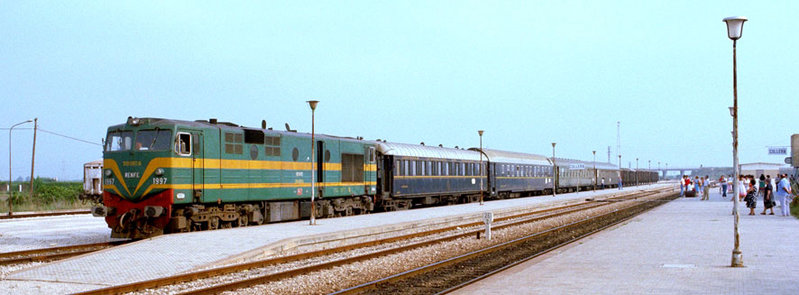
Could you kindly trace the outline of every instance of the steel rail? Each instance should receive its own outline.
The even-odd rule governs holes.
[[[13,219],[22,218],[41,217],[50,216],[71,215],[90,214],[92,210],[86,209],[82,209],[80,210],[57,211],[39,212],[34,212],[28,213],[22,212],[14,212],[14,214],[10,216],[6,214],[4,215],[0,215],[0,219]]]
[[[425,241],[410,244],[398,247],[332,261],[303,267],[276,273],[220,284],[205,288],[187,291],[179,294],[216,294],[221,292],[234,290],[259,284],[262,284],[298,275],[329,268],[367,260],[383,256],[440,243],[468,236],[476,235],[484,230],[480,228],[457,234]],[[603,206],[608,205],[608,203],[600,203],[598,204],[592,204],[587,208],[580,208],[543,216],[518,221],[506,224],[495,226],[495,229],[526,223],[533,222],[554,217]]]
[[[366,283],[333,293],[331,294],[356,294],[376,289],[379,285],[396,282],[413,277],[475,258],[483,255],[487,255],[501,250],[521,244],[530,240],[582,225],[591,223],[596,220],[620,213],[615,211],[596,216],[588,217],[584,219],[549,229],[499,244],[454,257],[410,270],[381,279]],[[639,214],[634,214],[610,225],[601,227],[591,232],[597,232],[608,228],[617,224],[628,220]],[[580,239],[588,235],[581,235],[565,243],[562,243],[545,251],[551,251],[557,248]],[[636,207],[644,204],[637,204],[624,209],[629,210]],[[527,260],[534,258],[530,256]],[[661,194],[667,194],[666,192]]]
[[[11,252],[0,253],[0,265],[7,265],[34,262],[39,262],[56,260],[96,251],[127,243],[130,241],[118,241],[116,242],[109,242],[89,244],[85,244],[45,248],[35,249]]]
[[[482,225],[483,221],[479,221],[444,227],[416,233],[407,234],[331,248],[303,253],[226,266],[149,280],[107,287],[105,288],[85,291],[75,294],[114,294],[138,291],[146,289],[175,284],[217,276],[284,263],[303,260],[361,248],[369,247],[443,233]],[[523,219],[530,216],[537,220],[551,217],[552,216],[538,217],[533,216],[550,212],[578,207],[586,207],[593,208],[607,204],[586,201],[580,203],[572,204],[495,218],[495,223],[516,219]],[[504,224],[499,224],[492,226],[496,229],[519,223],[533,222],[527,219]],[[482,228],[465,232],[449,239],[453,239],[482,232]],[[619,198],[642,193],[642,190],[637,192],[625,193],[620,196],[615,194],[609,198]],[[564,214],[587,209],[582,208],[559,214]]]

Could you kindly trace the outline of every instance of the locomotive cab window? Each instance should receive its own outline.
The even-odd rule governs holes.
[[[175,151],[180,155],[185,156],[190,156],[191,152],[192,142],[190,133],[182,133],[182,132],[177,135],[175,147]]]

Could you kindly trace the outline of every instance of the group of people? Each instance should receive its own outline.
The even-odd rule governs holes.
[[[793,196],[790,181],[787,174],[778,174],[779,179],[776,180],[771,178],[770,175],[765,176],[761,174],[758,179],[753,175],[739,176],[739,184],[741,188],[739,192],[739,200],[746,201],[746,207],[750,209],[749,215],[754,215],[758,197],[762,197],[764,208],[760,215],[766,215],[768,210],[770,215],[774,215],[773,207],[776,206],[776,200],[779,200],[781,205],[781,212],[782,216],[790,216],[790,206]]]
[[[703,177],[695,176],[695,179],[693,180],[688,176],[684,176],[680,182],[681,187],[681,191],[680,196],[682,197],[690,191],[695,195],[700,194],[701,196],[701,200],[709,200],[709,191],[711,183],[709,176]]]
[[[774,215],[773,207],[776,207],[776,200],[780,201],[782,216],[790,216],[790,204],[793,197],[793,193],[791,189],[791,182],[786,174],[778,174],[778,179],[773,179],[768,175],[761,175],[758,179],[753,175],[739,176],[738,182],[739,192],[739,200],[746,203],[746,207],[750,209],[749,215],[755,215],[758,197],[763,200],[764,208],[760,215],[766,215],[768,210],[770,215]],[[701,200],[709,200],[709,189],[711,182],[708,176],[702,177],[696,176],[693,180],[688,176],[683,176],[680,182],[681,191],[680,196],[684,196],[690,191],[696,194],[701,194]],[[723,199],[727,197],[727,190],[732,188],[732,181],[733,177],[727,177],[722,175],[718,181]]]

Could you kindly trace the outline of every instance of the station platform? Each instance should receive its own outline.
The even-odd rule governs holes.
[[[665,187],[676,187],[676,183],[660,183],[625,188],[621,191],[617,189],[611,189],[563,194],[504,200],[491,201],[481,205],[475,203],[327,219],[317,219],[317,225],[311,226],[308,220],[230,229],[164,235],[60,261],[29,268],[10,273],[4,280],[0,280],[0,290],[14,294],[30,292],[37,293],[69,293],[152,279],[274,254],[302,247],[335,245],[335,243],[350,243],[373,239],[383,234],[441,226],[481,220],[484,212],[491,211],[497,217],[523,210],[540,209],[565,203],[578,202],[588,198],[601,198],[628,192]]]
[[[744,267],[730,268],[734,239],[733,203],[729,197],[722,199],[718,189],[714,187],[709,201],[702,201],[698,198],[681,198],[654,209],[617,226],[572,244],[563,249],[546,254],[511,268],[459,290],[454,294],[799,294],[799,218],[780,216],[779,207],[775,207],[775,215],[760,215],[764,205],[760,199],[755,215],[751,216],[744,203],[740,203],[739,233]]]

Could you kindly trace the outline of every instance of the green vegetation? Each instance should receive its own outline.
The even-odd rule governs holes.
[[[82,190],[82,183],[78,182],[58,182],[48,179],[35,178],[34,181],[34,194],[32,198],[27,191],[20,193],[14,191],[12,196],[13,212],[32,211],[42,211],[66,209],[71,209],[90,208],[92,204],[83,204],[77,199]],[[0,212],[8,213],[7,192],[0,203]]]

